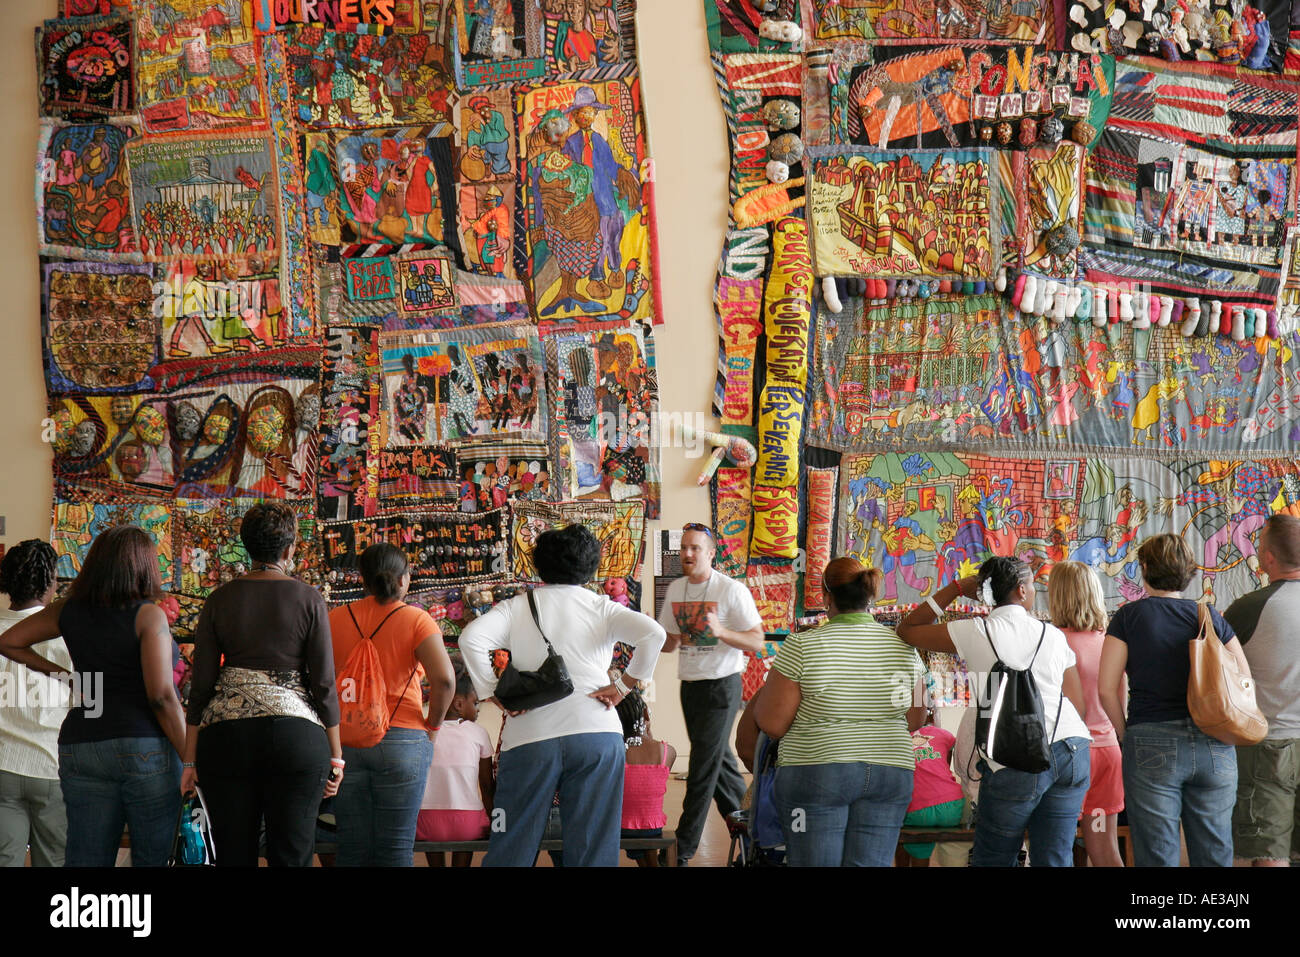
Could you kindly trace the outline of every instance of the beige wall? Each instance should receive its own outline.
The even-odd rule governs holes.
[[[643,84],[652,155],[655,159],[663,299],[659,309],[667,324],[655,335],[662,412],[707,413],[711,400],[717,349],[710,288],[726,224],[728,160],[724,122],[709,63],[702,0],[641,0],[639,18]],[[37,137],[35,64],[31,29],[57,12],[57,0],[3,0],[12,28],[0,34],[0,103],[5,114],[5,143],[0,149],[0,223],[0,255],[7,293],[0,312],[6,333],[0,356],[5,412],[0,418],[0,448],[6,452],[0,474],[0,512],[8,523],[0,540],[10,545],[25,538],[49,536],[52,456],[40,437],[45,401],[40,348],[40,324],[33,167]],[[708,520],[708,497],[694,482],[702,461],[671,448],[663,450],[663,527],[673,527],[692,520]],[[686,754],[687,740],[678,705],[675,656],[665,656],[656,673],[655,731]],[[495,717],[485,708],[483,721],[495,735]]]
[[[37,86],[33,31],[40,21],[57,13],[57,0],[7,0],[10,29],[0,32],[0,100],[5,132],[0,150],[0,224],[0,263],[4,276],[4,296],[0,306],[0,325],[4,330],[0,358],[0,387],[5,413],[0,418],[0,447],[5,453],[0,470],[0,513],[7,522],[1,539],[7,546],[31,537],[48,537],[50,531],[51,451],[41,440],[41,421],[46,415],[44,380],[41,367],[39,270],[36,247],[34,164],[37,139]]]

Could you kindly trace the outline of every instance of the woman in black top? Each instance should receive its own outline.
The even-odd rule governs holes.
[[[59,773],[68,822],[65,866],[114,866],[124,822],[129,828],[133,866],[165,865],[179,812],[180,750],[184,745],[184,716],[172,679],[178,653],[164,613],[153,601],[162,594],[156,547],[146,532],[136,526],[117,526],[102,533],[93,543],[65,599],[55,601],[0,636],[0,652],[34,670],[50,674],[64,671],[31,649],[32,644],[62,635],[74,665],[74,699],[82,703],[69,711],[59,735]]]
[[[331,638],[326,605],[318,590],[291,577],[299,514],[284,503],[267,502],[252,506],[244,516],[239,535],[253,563],[253,570],[217,589],[208,598],[197,624],[182,791],[200,785],[210,814],[218,866],[257,866],[262,821],[266,828],[266,858],[271,866],[311,866],[317,820],[321,798],[335,795],[342,780],[343,766]]]
[[[1179,866],[1183,844],[1191,867],[1233,866],[1232,818],[1237,792],[1236,749],[1203,733],[1192,720],[1187,702],[1190,673],[1189,642],[1199,635],[1198,602],[1182,596],[1198,570],[1195,557],[1182,535],[1166,533],[1145,539],[1137,553],[1146,595],[1119,608],[1109,623],[1098,667],[1098,696],[1120,743],[1126,810],[1136,866]],[[1249,665],[1233,629],[1212,606],[1207,608],[1219,640],[1234,657],[1243,676],[1250,677]],[[1123,681],[1128,676],[1128,703],[1124,708]]]

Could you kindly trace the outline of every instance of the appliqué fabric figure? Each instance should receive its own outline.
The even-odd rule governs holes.
[[[470,151],[478,150],[488,162],[489,169],[493,175],[498,176],[509,173],[511,169],[509,154],[509,137],[502,113],[493,109],[490,101],[487,97],[479,96],[471,99],[470,108],[481,118],[481,124],[467,134],[466,145]]]
[[[402,360],[405,371],[401,384],[394,396],[394,425],[399,434],[414,441],[427,441],[426,426],[426,410],[428,398],[424,388],[417,381],[414,356],[408,353],[404,355]]]
[[[626,218],[620,201],[630,210],[638,209],[641,202],[640,185],[636,176],[616,160],[606,139],[592,128],[598,111],[608,111],[613,108],[601,102],[591,87],[581,87],[566,112],[579,129],[566,140],[564,154],[592,171],[591,181],[599,213],[602,254],[590,271],[589,291],[599,299],[608,297],[610,284],[617,288],[623,284],[621,245]],[[609,269],[609,284],[605,282],[605,269]]]

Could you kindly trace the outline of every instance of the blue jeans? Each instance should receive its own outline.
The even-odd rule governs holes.
[[[343,757],[346,763],[343,783],[334,801],[338,835],[337,866],[369,866],[412,867],[417,820],[434,748],[425,731],[391,727],[379,743],[369,748],[343,747]]]
[[[899,833],[912,796],[914,771],[890,766],[859,762],[777,767],[774,794],[780,812],[786,841],[787,863],[791,866],[890,866],[895,854]]]
[[[1134,861],[1137,866],[1180,866],[1179,824],[1181,820],[1191,866],[1231,866],[1233,861],[1232,815],[1236,799],[1237,777],[1236,748],[1204,735],[1190,719],[1130,725],[1122,745],[1122,765],[1126,808],[1133,844]]]
[[[970,859],[971,867],[1014,867],[1027,830],[1029,836],[1031,865],[1035,867],[1069,867],[1073,865],[1073,848],[1078,819],[1090,780],[1090,738],[1072,737],[1052,743],[1050,768],[1035,774],[1004,767],[993,774],[982,757],[976,765],[982,776],[980,785],[974,843]]]
[[[67,819],[66,867],[114,867],[124,824],[129,828],[132,867],[165,867],[179,818],[181,761],[167,738],[120,738],[59,745],[59,772]]]
[[[557,788],[560,795],[564,866],[618,866],[625,749],[620,733],[587,733],[561,736],[511,748],[500,755],[489,848],[483,866],[531,866],[535,860]]]

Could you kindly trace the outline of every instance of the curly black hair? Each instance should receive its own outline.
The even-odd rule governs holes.
[[[453,665],[453,671],[455,679],[455,695],[463,697],[467,697],[474,689],[472,679],[462,661],[456,661]]]
[[[583,585],[591,579],[599,566],[601,547],[593,533],[583,525],[573,524],[563,528],[548,530],[539,535],[534,546],[533,559],[539,576],[543,582],[551,584]]]
[[[14,605],[27,605],[42,600],[55,581],[58,555],[48,543],[39,539],[24,540],[6,552],[0,563],[0,591],[8,595]]]
[[[298,530],[298,513],[289,505],[279,502],[262,502],[250,508],[244,516],[240,528],[240,537],[251,559],[256,562],[271,563],[279,561],[287,548],[296,541]]]

